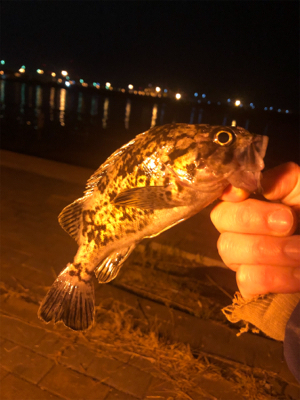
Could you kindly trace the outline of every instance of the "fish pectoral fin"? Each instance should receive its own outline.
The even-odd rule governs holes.
[[[146,186],[144,187],[139,187],[126,190],[118,194],[114,199],[112,203],[113,205],[118,206],[132,207],[144,209],[158,209],[171,208],[185,205],[184,201],[179,199],[172,198],[173,195],[170,186]]]
[[[86,200],[89,196],[85,196],[78,199],[69,205],[65,207],[59,215],[58,219],[61,226],[68,234],[78,242],[78,236],[81,224],[81,220],[83,205]]]
[[[95,270],[95,275],[99,283],[107,283],[116,278],[122,266],[125,261],[129,256],[137,244],[132,245],[132,246],[124,248],[113,253],[102,261],[102,262]]]

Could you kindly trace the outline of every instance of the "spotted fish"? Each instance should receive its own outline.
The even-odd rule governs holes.
[[[151,238],[192,216],[221,196],[223,191],[229,184],[253,192],[259,187],[261,171],[264,167],[263,159],[266,151],[268,140],[266,136],[252,134],[243,128],[205,125],[170,124],[151,129],[141,134],[112,154],[95,172],[88,181],[84,195],[65,208],[59,216],[60,226],[75,239],[79,247],[72,263],[69,263],[56,279],[40,306],[38,316],[47,323],[61,321],[73,330],[85,330],[92,325],[94,318],[94,289],[92,280],[94,274],[100,283],[106,283],[116,278],[123,264],[138,243],[144,238]]]

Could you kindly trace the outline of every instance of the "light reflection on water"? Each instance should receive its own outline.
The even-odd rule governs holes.
[[[43,142],[46,155],[49,147],[56,152],[61,148],[64,152],[76,142],[78,147],[78,151],[83,152],[83,144],[86,143],[89,154],[99,151],[99,147],[105,149],[107,156],[117,148],[131,139],[137,134],[145,131],[154,126],[178,122],[194,124],[231,125],[232,120],[236,120],[237,124],[253,132],[280,138],[278,142],[270,140],[267,155],[272,154],[271,149],[272,145],[279,148],[274,153],[281,154],[286,147],[286,154],[296,152],[299,139],[298,134],[298,122],[297,115],[282,115],[260,111],[251,111],[214,105],[196,104],[180,102],[170,102],[153,98],[126,97],[122,95],[116,95],[97,93],[87,90],[82,91],[77,88],[65,88],[6,81],[0,80],[0,88],[1,146],[13,150],[20,150],[38,154],[38,150],[30,150],[37,148],[39,143]],[[290,160],[298,161],[297,156],[292,156]]]

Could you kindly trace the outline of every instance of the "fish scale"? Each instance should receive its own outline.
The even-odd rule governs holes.
[[[41,304],[38,315],[46,322],[61,321],[73,330],[84,330],[92,325],[94,317],[94,292],[92,278],[94,274],[100,283],[106,283],[116,278],[123,264],[135,247],[142,239],[153,237],[190,217],[217,199],[229,184],[251,191],[259,188],[261,171],[264,167],[263,158],[265,154],[268,141],[268,137],[253,134],[242,128],[203,125],[169,124],[146,131],[113,153],[95,172],[88,181],[83,197],[66,207],[59,216],[59,221],[64,230],[75,239],[79,247],[72,263],[68,264],[55,281]]]

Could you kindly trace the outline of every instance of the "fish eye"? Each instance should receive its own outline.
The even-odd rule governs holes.
[[[230,144],[233,140],[233,136],[231,132],[223,131],[218,131],[214,136],[214,142],[222,146],[225,146]]]

